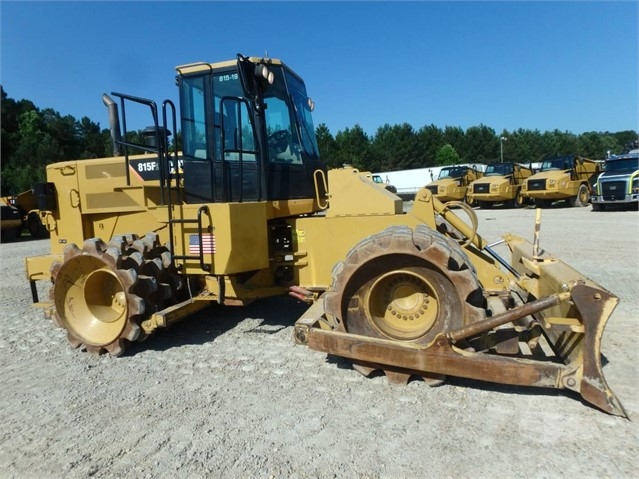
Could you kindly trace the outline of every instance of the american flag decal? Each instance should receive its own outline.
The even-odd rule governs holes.
[[[215,235],[211,234],[202,234],[202,250],[203,254],[215,254],[216,252]],[[189,255],[200,255],[200,241],[199,235],[195,234],[189,236]]]

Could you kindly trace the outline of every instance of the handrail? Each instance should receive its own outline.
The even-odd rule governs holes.
[[[327,197],[326,199],[325,205],[322,205],[319,191],[318,176],[322,181],[322,185],[325,192],[328,192],[328,189],[326,175],[324,171],[320,169],[318,169],[313,172],[313,177],[315,193],[315,198],[317,202],[318,206],[321,210],[326,210],[329,206],[329,202]]]

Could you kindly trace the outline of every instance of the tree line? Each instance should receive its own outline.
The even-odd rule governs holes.
[[[376,172],[390,171],[464,163],[478,163],[489,164],[503,160],[522,163],[534,163],[553,156],[574,154],[593,159],[604,159],[608,153],[621,153],[637,140],[637,132],[630,130],[613,133],[607,132],[588,132],[577,135],[567,131],[554,130],[542,132],[538,130],[520,129],[511,131],[505,130],[498,134],[494,129],[482,124],[465,130],[459,127],[447,126],[443,129],[433,124],[424,126],[416,130],[408,122],[400,125],[382,125],[369,137],[359,125],[339,131],[334,137],[325,124],[320,124],[316,130],[321,155],[330,167],[338,167],[344,164],[351,164],[359,169]]]
[[[627,144],[637,140],[637,132],[631,130],[613,133],[607,132],[589,132],[578,135],[568,132],[519,129],[512,131],[503,130],[499,135],[491,128],[483,124],[465,129],[449,126],[442,128],[432,124],[415,129],[407,123],[399,125],[384,124],[370,136],[358,125],[338,131],[334,137],[326,124],[317,125],[316,132],[320,154],[329,167],[340,167],[344,164],[350,164],[362,170],[377,172],[436,166],[459,163],[489,163],[500,161],[502,152],[504,160],[525,163],[536,162],[546,157],[562,154],[577,154],[594,159],[603,159],[609,151],[619,154]],[[70,115],[63,115],[50,108],[39,108],[29,100],[13,100],[1,87],[1,195],[15,194],[28,189],[36,182],[45,180],[45,165],[59,161],[108,157],[114,153],[109,129],[100,129],[100,125],[85,117],[79,120]],[[141,131],[127,132],[127,140],[134,143],[144,143]]]
[[[32,101],[25,99],[17,101],[9,97],[2,86],[0,86],[1,96],[1,194],[4,196],[28,190],[37,182],[45,181],[46,177],[45,169],[48,164],[66,160],[101,158],[113,155],[113,143],[109,129],[100,129],[100,125],[84,116],[79,120],[71,115],[63,115],[50,108],[38,108]],[[141,131],[127,132],[127,140],[136,143],[145,143]],[[130,153],[142,153],[141,149]]]

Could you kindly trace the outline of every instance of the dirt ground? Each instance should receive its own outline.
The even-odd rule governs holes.
[[[0,478],[138,478],[405,478],[432,477],[635,478],[639,472],[638,326],[639,318],[639,214],[635,211],[590,212],[590,208],[554,208],[543,211],[541,245],[622,298],[607,327],[602,345],[605,377],[633,420],[607,415],[566,392],[502,386],[452,378],[436,389],[417,381],[403,387],[389,385],[383,376],[368,380],[351,369],[348,361],[334,359],[292,343],[292,325],[305,308],[290,298],[278,298],[235,309],[210,308],[130,349],[122,358],[94,357],[69,348],[64,334],[32,307],[29,286],[24,275],[23,257],[48,252],[48,240],[1,244],[0,317]],[[535,210],[477,210],[482,235],[491,242],[503,233],[512,232],[532,239]]]

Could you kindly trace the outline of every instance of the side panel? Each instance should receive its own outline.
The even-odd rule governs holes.
[[[177,265],[182,265],[187,274],[199,274],[228,275],[265,269],[269,267],[267,218],[267,202],[245,202],[243,203],[217,203],[205,205],[209,211],[202,214],[202,225],[201,240],[204,263],[211,266],[211,271],[202,271],[199,259],[176,260]],[[200,236],[196,222],[177,224],[174,233],[174,244],[175,254],[179,256],[199,256],[200,246]],[[174,217],[180,216],[188,220],[196,220],[201,205],[183,205],[174,213]]]
[[[319,217],[299,218],[291,223],[294,229],[293,240],[297,262],[298,282],[301,286],[308,288],[328,289],[331,284],[333,267],[340,261],[344,259],[351,248],[367,237],[380,232],[389,226],[398,225],[405,225],[413,228],[420,223],[418,219],[411,215],[374,216],[363,216]]]
[[[47,166],[47,181],[55,184],[56,210],[52,212],[48,219],[48,224],[50,231],[51,254],[61,254],[66,246],[71,243],[82,244],[85,238],[93,235],[90,226],[84,223],[81,212],[81,202],[78,181],[78,172],[77,161],[57,163]]]

